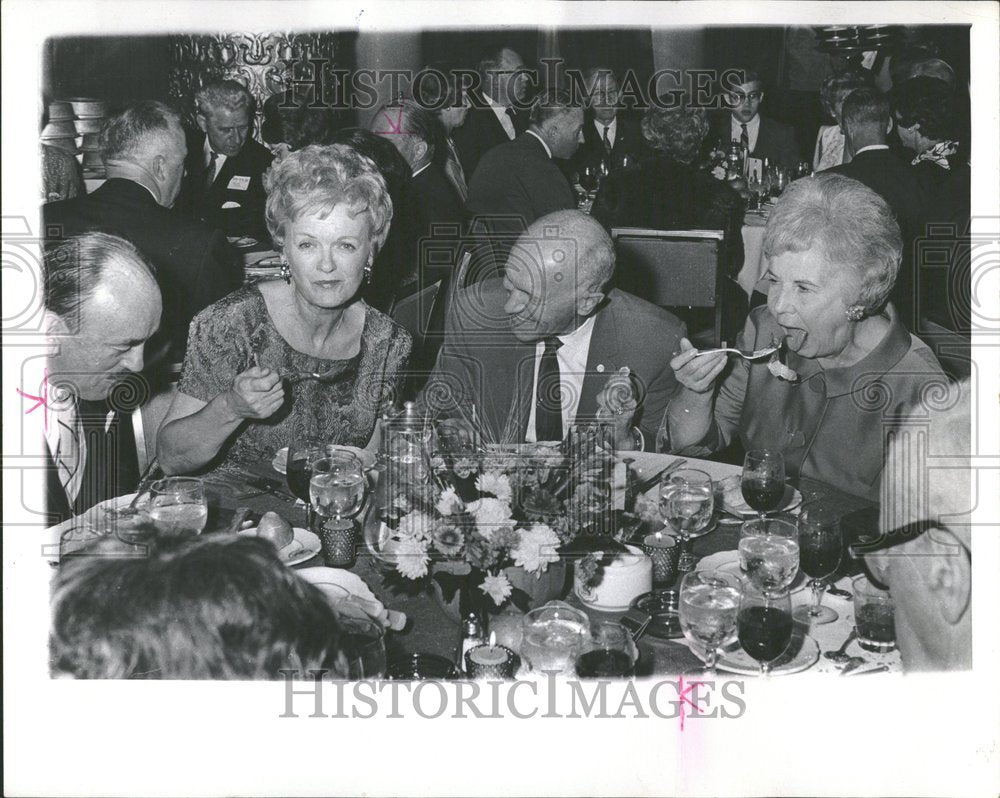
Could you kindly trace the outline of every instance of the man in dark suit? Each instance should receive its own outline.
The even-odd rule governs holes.
[[[561,440],[574,423],[600,418],[613,421],[618,447],[651,449],[666,406],[676,383],[667,361],[685,334],[684,325],[669,313],[618,289],[606,290],[614,268],[614,251],[609,237],[595,220],[576,210],[553,213],[537,220],[516,243],[503,281],[490,280],[458,294],[446,333],[445,343],[422,399],[430,409],[475,417],[487,436],[501,442]]]
[[[752,158],[762,159],[766,158],[773,164],[794,169],[801,159],[793,128],[759,114],[764,97],[763,83],[757,72],[745,69],[735,71],[739,74],[728,86],[724,86],[724,97],[729,111],[716,115],[713,126],[712,138],[720,140],[725,148],[730,141],[741,142]],[[743,77],[738,85],[734,82]]]
[[[903,238],[903,258],[891,298],[905,325],[913,331],[915,318],[914,295],[914,242],[924,226],[923,213],[918,183],[912,168],[902,162],[891,152],[887,143],[887,135],[892,126],[888,99],[875,88],[860,88],[854,90],[844,101],[841,114],[847,149],[853,156],[852,161],[826,170],[855,179],[869,187],[885,199],[895,215]]]
[[[646,151],[639,118],[624,109],[619,109],[620,88],[612,70],[606,67],[592,67],[584,73],[584,89],[588,96],[583,129],[583,141],[569,163],[569,171],[579,176],[585,167],[598,167],[603,162],[609,170],[631,165]]]
[[[481,91],[471,92],[474,105],[469,111],[462,125],[454,131],[454,141],[466,179],[471,179],[483,155],[497,145],[513,140],[524,131],[527,126],[524,113],[518,107],[525,99],[527,76],[522,58],[512,49],[504,47],[483,59],[477,68],[481,79]]]
[[[484,223],[493,247],[496,268],[502,269],[507,254],[516,239],[538,218],[558,210],[572,209],[576,207],[575,195],[565,175],[552,159],[570,159],[579,145],[583,123],[583,111],[567,91],[549,90],[532,108],[529,129],[515,140],[498,146],[484,156],[472,178],[467,209],[474,220]]]
[[[135,385],[126,389],[121,382],[143,370],[145,342],[159,326],[162,308],[160,294],[152,268],[132,244],[116,236],[91,232],[63,241],[46,253],[44,327],[53,352],[48,360],[46,373],[40,377],[40,396],[48,398],[41,412],[31,418],[43,419],[38,432],[45,438],[47,511],[56,524],[105,500],[134,491],[139,478],[137,456],[131,422],[132,401],[145,393]]]
[[[262,177],[272,162],[271,152],[249,135],[252,98],[248,91],[237,81],[225,80],[207,84],[196,93],[196,119],[201,133],[193,135],[189,142],[186,177],[179,205],[212,226],[221,229],[229,237],[249,237],[261,241],[268,241],[264,212],[266,200]]]
[[[108,180],[90,195],[48,204],[43,209],[47,238],[51,241],[89,231],[104,231],[129,239],[154,266],[163,297],[164,326],[157,338],[168,344],[171,361],[182,360],[190,321],[197,312],[239,287],[243,276],[222,233],[171,209],[181,187],[186,149],[184,135],[177,112],[162,103],[145,100],[110,120],[102,133],[101,144]]]

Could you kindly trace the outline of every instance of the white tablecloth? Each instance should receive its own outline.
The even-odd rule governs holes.
[[[766,268],[766,264],[763,255],[763,240],[767,218],[752,212],[747,212],[742,230],[744,249],[744,264],[737,277],[737,282],[749,297],[760,281]]]

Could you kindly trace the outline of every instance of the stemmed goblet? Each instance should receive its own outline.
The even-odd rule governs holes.
[[[799,553],[798,530],[795,522],[777,518],[766,518],[747,521],[742,525],[738,550],[741,569],[756,589],[769,596],[787,591],[797,576],[799,565]]]
[[[751,584],[744,583],[737,623],[738,639],[744,651],[759,663],[761,675],[766,677],[770,672],[772,665],[785,651],[791,641],[793,629],[790,594],[786,592],[777,595],[760,592]]]
[[[745,455],[741,481],[741,488],[744,499],[751,508],[757,511],[761,519],[765,518],[767,512],[777,510],[780,506],[785,493],[785,466],[783,456],[780,451],[768,449],[749,450]]]
[[[679,621],[685,636],[690,642],[704,647],[706,654],[704,673],[710,676],[715,676],[719,648],[725,644],[735,633],[742,592],[742,582],[736,575],[722,571],[696,571],[686,573],[681,583],[679,613]]]
[[[682,573],[695,569],[695,561],[692,551],[692,539],[706,533],[710,526],[714,505],[713,484],[710,476],[703,471],[692,469],[680,469],[673,472],[661,483],[659,493],[659,507],[662,519],[675,531],[681,542],[678,570]]]
[[[813,507],[802,512],[798,524],[800,556],[800,568],[810,579],[813,601],[812,605],[799,607],[794,614],[795,620],[815,624],[825,624],[837,620],[839,614],[832,609],[821,605],[830,577],[835,573],[841,561],[844,546],[839,517],[830,510],[823,507]]]

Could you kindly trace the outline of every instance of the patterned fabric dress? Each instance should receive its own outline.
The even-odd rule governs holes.
[[[333,443],[363,447],[368,443],[383,412],[392,404],[412,345],[410,335],[385,315],[367,306],[359,353],[346,361],[311,357],[292,348],[279,333],[269,315],[262,295],[256,287],[247,285],[197,314],[191,325],[187,351],[179,384],[180,392],[207,403],[231,387],[236,376],[257,362],[283,374],[304,371],[325,372],[336,367],[340,374],[328,381],[305,380],[285,383],[286,401],[270,419],[246,421],[209,467],[228,466],[243,468],[270,457],[298,436],[314,433]]]

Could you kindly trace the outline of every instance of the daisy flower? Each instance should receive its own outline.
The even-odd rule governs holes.
[[[463,511],[464,505],[453,487],[448,487],[443,490],[436,504],[437,511],[443,516],[449,516]]]
[[[481,474],[476,480],[475,487],[482,493],[487,493],[491,494],[501,501],[509,504],[512,498],[512,491],[510,482],[507,475],[489,472]]]
[[[492,574],[487,575],[479,589],[492,598],[497,606],[498,606],[512,594],[512,587],[506,575],[502,573],[496,575]]]
[[[556,550],[560,543],[558,536],[548,525],[538,523],[527,529],[521,531],[519,544],[513,549],[512,554],[515,565],[523,567],[529,573],[541,573],[547,570],[549,563],[557,562],[560,558]]]
[[[395,560],[396,570],[403,576],[409,579],[418,579],[427,575],[429,558],[427,552],[427,544],[416,538],[409,538],[401,540],[393,540],[390,548]]]
[[[472,514],[476,522],[478,532],[488,541],[499,526],[513,526],[512,512],[509,504],[498,499],[486,497],[469,504],[467,508]]]

